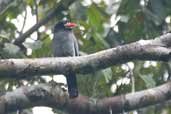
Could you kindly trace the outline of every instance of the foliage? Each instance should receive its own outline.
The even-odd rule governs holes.
[[[65,17],[77,23],[78,23],[79,27],[74,30],[79,42],[80,51],[84,53],[84,54],[88,54],[119,45],[120,45],[140,40],[141,39],[149,39],[169,31],[171,27],[171,8],[170,10],[171,0],[97,0],[101,2],[97,2],[96,0],[88,0],[91,2],[87,4],[87,0],[78,1],[74,1],[72,5],[68,7],[68,10],[62,12],[57,16],[49,21],[46,25],[43,25],[44,29],[36,31],[35,35],[29,36],[24,43],[26,48],[32,49],[32,53],[28,55],[23,51],[19,50],[19,47],[11,43],[18,36],[22,34],[28,29],[24,21],[20,22],[20,25],[18,25],[13,21],[21,18],[27,20],[30,18],[34,18],[36,17],[37,21],[45,18],[47,13],[56,8],[57,4],[59,4],[58,0],[38,0],[40,1],[32,0],[14,0],[7,4],[4,10],[0,12],[0,58],[38,58],[52,56],[50,44],[51,44],[52,34],[54,24]],[[127,63],[123,65],[114,66],[110,68],[106,69],[102,71],[94,71],[94,73],[82,76],[78,75],[78,82],[79,88],[82,94],[95,97],[103,97],[117,95],[148,88],[154,87],[166,81],[169,74],[170,69],[170,65],[166,63],[159,62],[147,61],[143,62],[133,61],[131,65]],[[1,86],[1,90],[11,90],[12,87],[15,86],[19,87],[21,80],[8,80],[2,79],[0,82],[1,85],[9,85],[9,87]],[[131,81],[130,83],[126,84],[124,82],[119,83],[118,81],[126,77],[130,80],[134,77],[136,82]],[[32,83],[36,81],[42,82],[40,78],[35,78],[33,79],[26,79],[28,83]],[[117,87],[114,93],[111,92],[111,87],[114,83]],[[22,15],[27,12],[27,14],[35,15],[35,17],[29,17]],[[166,105],[166,107],[162,107],[162,109],[167,111],[169,114],[170,110]],[[149,108],[146,112],[155,113],[155,112],[148,111],[153,108]],[[132,86],[133,82],[135,85],[135,90],[133,90]],[[24,27],[23,31],[20,29],[22,24]],[[67,0],[61,0],[64,4]],[[31,8],[31,12],[28,12],[28,8]]]

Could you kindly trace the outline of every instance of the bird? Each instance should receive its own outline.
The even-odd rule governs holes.
[[[77,40],[75,35],[73,31],[73,28],[77,26],[77,24],[72,22],[66,21],[59,21],[54,27],[54,36],[52,42],[52,52],[55,58],[56,57],[68,57],[79,56],[79,49]],[[66,77],[68,88],[69,97],[71,98],[75,98],[78,97],[78,91],[77,84],[76,73],[72,70],[65,74],[66,76]]]

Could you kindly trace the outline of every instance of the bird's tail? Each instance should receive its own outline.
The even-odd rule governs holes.
[[[78,92],[77,83],[76,74],[75,73],[71,71],[72,72],[68,72],[70,73],[66,76],[68,86],[68,90],[70,98],[74,98],[78,96]]]

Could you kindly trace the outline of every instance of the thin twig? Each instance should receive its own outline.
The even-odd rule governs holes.
[[[37,0],[34,0],[35,5],[35,9],[36,19],[36,25],[39,21],[39,17],[37,16],[39,16],[38,9],[38,5]],[[38,30],[37,31],[37,39],[40,39],[40,34]]]
[[[22,34],[26,23],[27,15],[27,9],[25,7],[25,12],[24,19],[22,27],[20,31],[20,34]]]

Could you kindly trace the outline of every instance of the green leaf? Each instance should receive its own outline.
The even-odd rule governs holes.
[[[138,9],[139,11],[140,5],[140,0],[122,0],[122,1],[119,8],[118,13],[119,14],[128,14],[130,16],[136,15],[135,14]]]
[[[149,4],[150,8],[151,11],[148,12],[152,12],[147,16],[152,16],[150,17],[153,22],[157,25],[163,24],[162,23],[166,15],[164,10],[164,6],[162,0],[150,0],[149,2],[150,6]]]
[[[98,32],[102,32],[103,30],[103,25],[104,17],[103,16],[98,10],[95,6],[96,5],[91,5],[90,8],[89,7],[87,13],[88,21],[89,23],[94,30],[94,31]]]
[[[71,18],[77,20],[86,20],[86,14],[87,8],[82,5],[79,1],[78,1],[74,3],[70,6],[70,10],[69,10]]]
[[[44,38],[44,40],[42,42],[41,47],[37,48],[38,49],[33,50],[32,57],[44,57],[51,56],[51,46],[50,48],[51,44],[51,39],[48,37]],[[39,46],[40,46],[40,45],[39,44]]]
[[[101,46],[106,48],[110,48],[110,45],[106,42],[108,41],[105,41],[103,37],[101,37],[103,36],[97,33],[96,33],[94,34],[93,35],[93,36],[97,44],[101,45]]]
[[[154,79],[153,80],[153,75],[152,74],[146,75],[144,75],[140,74],[141,79],[145,82],[147,88],[151,88],[156,86],[156,83]]]
[[[34,1],[32,0],[26,0],[25,2],[29,5],[31,5],[31,7],[34,3]]]
[[[105,79],[106,83],[110,83],[109,82],[112,78],[112,73],[113,75],[111,68],[107,68],[101,71],[103,72]]]

